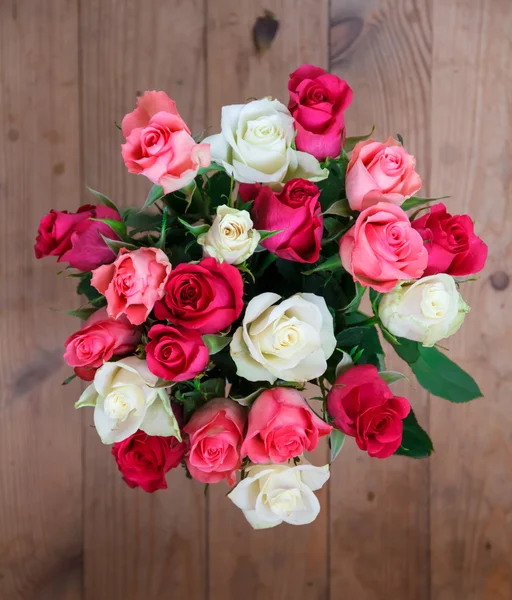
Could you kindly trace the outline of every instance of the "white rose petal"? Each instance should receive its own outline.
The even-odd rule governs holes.
[[[384,294],[379,307],[379,316],[383,324],[393,335],[422,343],[425,346],[432,346],[442,339],[453,335],[460,327],[466,314],[470,309],[462,298],[452,277],[446,274],[438,274],[421,278],[413,283],[400,283],[391,292]]]

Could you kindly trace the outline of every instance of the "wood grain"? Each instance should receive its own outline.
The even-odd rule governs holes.
[[[489,243],[489,261],[478,282],[461,285],[461,294],[473,308],[461,330],[450,342],[450,356],[472,374],[480,384],[484,397],[467,405],[455,406],[435,397],[431,403],[431,431],[437,446],[437,454],[431,462],[432,599],[503,600],[512,598],[512,414],[510,407],[512,372],[510,365],[511,301],[508,283],[512,268],[512,209],[510,201],[512,190],[512,86],[511,67],[512,45],[512,4],[506,0],[450,2],[435,0],[433,14],[432,129],[432,159],[431,192],[453,195],[447,203],[453,213],[469,213],[476,222],[475,229]]]
[[[71,281],[55,273],[61,269],[52,258],[36,262],[33,245],[40,218],[52,208],[73,210],[78,204],[79,173],[78,51],[76,38],[77,24],[77,2],[62,0],[44,4],[27,1],[0,2],[0,202],[2,218],[0,285],[0,458],[0,598],[7,600],[34,598],[42,600],[82,600],[82,526],[81,418],[72,407],[80,388],[76,383],[64,388],[60,385],[69,373],[62,361],[63,342],[72,331],[73,320],[50,310],[72,308],[78,302]]]
[[[303,62],[311,62],[325,67],[327,43],[327,1],[304,0],[299,4],[290,0],[276,1],[270,7],[279,23],[278,33],[266,52],[258,53],[253,43],[252,32],[253,25],[269,6],[264,2],[244,0],[236,3],[224,0],[208,3],[207,40],[207,80],[208,124],[214,132],[219,130],[221,105],[245,102],[250,97],[274,95],[284,103],[288,101],[287,87],[288,75]],[[328,549],[328,506],[326,488],[318,495],[323,508],[320,516],[310,527],[294,527],[285,525],[263,532],[256,532],[252,530],[241,513],[225,496],[228,489],[220,484],[209,489],[209,597],[213,599],[246,597],[252,600],[274,600],[326,598],[328,587],[327,559]],[[327,457],[326,448],[324,444],[313,457],[314,464],[325,464]]]
[[[429,463],[396,457],[384,460],[368,458],[349,438],[332,469],[330,511],[330,587],[332,600],[344,596],[361,600],[427,600],[429,596],[429,529],[428,517]],[[418,170],[428,185],[430,169],[430,146],[429,142],[430,106],[431,25],[429,0],[391,2],[384,0],[347,1],[331,0],[331,71],[349,82],[354,92],[354,100],[346,115],[347,135],[359,135],[369,132],[373,124],[377,126],[374,136],[378,140],[399,133],[404,137],[406,147],[418,158]],[[428,425],[427,395],[418,385],[394,384],[394,391],[409,398],[419,420],[424,426]],[[387,368],[407,372],[404,365],[389,348],[386,354]],[[429,190],[426,184],[422,191],[426,195]]]
[[[135,107],[136,95],[148,89],[164,90],[177,101],[178,109],[193,131],[204,129],[204,24],[202,0],[163,2],[152,0],[143,3],[133,0],[121,2],[97,0],[81,0],[82,142],[84,180],[88,185],[105,193],[121,204],[142,205],[151,184],[143,177],[128,174],[120,155],[121,134],[113,124]],[[205,502],[201,490],[186,479],[181,471],[169,474],[169,490],[150,495],[129,489],[122,481],[108,447],[102,445],[94,429],[86,427],[85,469],[84,550],[87,568],[85,575],[85,600],[117,599],[150,600],[163,597],[203,599],[205,591],[205,533],[204,524]]]

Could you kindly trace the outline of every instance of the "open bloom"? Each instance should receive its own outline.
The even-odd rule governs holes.
[[[320,512],[320,503],[313,492],[320,489],[330,477],[329,466],[315,467],[303,459],[296,465],[288,463],[282,464],[251,465],[245,470],[246,476],[228,495],[231,501],[243,511],[245,517],[254,529],[264,529],[274,527],[284,522],[294,525],[304,525],[313,522]]]
[[[333,319],[323,298],[310,293],[299,293],[277,304],[281,298],[278,294],[267,292],[257,296],[248,303],[241,327],[237,328],[230,346],[230,353],[237,367],[237,374],[251,381],[267,381],[272,383],[278,378],[288,381],[306,381],[322,375],[327,367],[327,360],[335,350],[336,342],[333,331]]]

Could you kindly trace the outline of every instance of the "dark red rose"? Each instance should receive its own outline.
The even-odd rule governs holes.
[[[441,273],[445,273],[454,276],[464,276],[474,274],[482,270],[487,259],[488,247],[474,232],[473,222],[468,215],[450,215],[446,210],[446,206],[442,203],[432,206],[429,213],[413,221],[411,226],[417,230],[425,241],[425,246],[428,252],[428,264],[424,276]]]
[[[234,322],[240,315],[243,308],[243,281],[239,270],[231,265],[224,263],[220,264],[213,258],[205,258],[198,264],[179,264],[171,273],[165,286],[166,294],[163,299],[155,305],[155,314],[158,319],[166,320],[184,327],[194,329],[205,334],[211,334],[223,330]]]
[[[167,381],[183,381],[194,378],[205,369],[209,359],[209,351],[203,341],[200,333],[194,330],[176,326],[157,325],[152,326],[148,333],[149,342],[146,346],[146,358],[148,367],[152,373]]]
[[[359,448],[368,452],[371,457],[386,458],[393,454],[401,445],[403,430],[403,419],[410,413],[410,404],[406,398],[394,396],[389,387],[379,376],[377,368],[372,365],[358,365],[349,369],[340,375],[328,395],[327,404],[329,414],[333,417],[335,427],[342,431],[347,435],[354,437]]]
[[[150,493],[160,489],[166,489],[167,485],[165,477],[168,471],[179,466],[183,458],[185,450],[185,443],[178,441],[176,437],[150,436],[139,429],[135,434],[120,442],[115,443],[112,448],[112,453],[116,459],[119,470],[128,486],[132,488],[140,487],[145,491]]]
[[[344,112],[352,101],[352,91],[346,82],[316,66],[305,64],[300,67],[290,75],[288,86],[290,97],[288,107],[295,120],[297,135],[295,141],[297,149],[311,154],[321,161],[328,157],[336,157],[340,154],[345,129]]]
[[[323,219],[319,202],[320,191],[315,184],[303,179],[294,179],[287,182],[280,193],[276,193],[268,186],[261,186],[256,194],[257,188],[249,188],[241,190],[244,198],[255,197],[251,213],[256,229],[274,231],[279,230],[283,231],[264,240],[261,244],[267,249],[281,258],[292,261],[306,263],[314,263],[319,259],[323,229]]]

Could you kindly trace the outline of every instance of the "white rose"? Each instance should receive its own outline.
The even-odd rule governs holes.
[[[260,240],[260,233],[253,228],[253,223],[247,210],[239,210],[223,205],[217,208],[217,214],[210,229],[205,233],[198,236],[197,241],[203,248],[204,256],[214,257],[219,263],[225,262],[229,264],[241,264],[253,254]]]
[[[145,361],[133,356],[116,362],[108,362],[98,369],[92,382],[82,394],[75,406],[79,408],[86,406],[94,406],[94,424],[103,444],[110,444],[124,440],[140,429],[149,435],[174,436],[181,439],[178,425],[172,411],[168,395],[163,389],[151,387],[157,384],[158,378],[150,372]]]
[[[446,274],[438,274],[421,278],[413,283],[400,283],[391,292],[384,294],[379,307],[379,316],[383,324],[393,335],[420,342],[425,346],[432,346],[440,340],[450,336],[458,330],[470,308],[463,300],[452,277]]]
[[[313,491],[321,488],[329,478],[329,466],[315,467],[303,459],[298,465],[284,464],[250,465],[245,471],[247,475],[228,495],[232,502],[242,510],[246,518],[254,529],[262,529],[274,527],[284,522],[294,525],[301,525],[308,524],[315,520],[320,511],[320,504]]]
[[[225,168],[226,172],[239,182],[254,183],[278,184],[295,177],[300,177],[314,181],[319,181],[328,177],[328,171],[321,168],[319,162],[309,154],[293,150],[292,145],[295,135],[293,118],[286,107],[278,101],[266,98],[245,104],[225,106],[222,108],[221,133],[205,138],[204,143],[210,143],[211,159]]]
[[[333,319],[323,298],[310,293],[298,293],[276,305],[281,298],[278,294],[267,292],[255,297],[248,303],[242,325],[236,331],[230,345],[230,353],[237,366],[237,374],[250,381],[266,381],[273,383],[278,378],[288,381],[302,382],[313,379],[323,374],[327,367],[326,361],[335,350],[336,342],[333,331]]]

